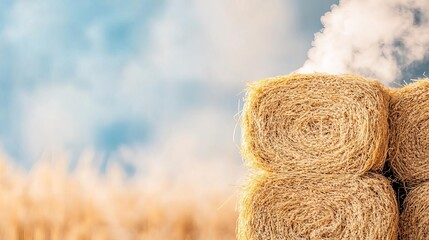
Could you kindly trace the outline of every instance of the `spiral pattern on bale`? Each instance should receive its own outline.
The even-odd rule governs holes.
[[[243,116],[243,143],[242,152],[248,166],[274,172],[282,172],[297,171],[327,174],[336,173],[363,173],[369,170],[379,170],[384,164],[387,148],[388,112],[388,95],[383,87],[379,82],[352,75],[297,74],[287,76],[265,79],[250,85],[247,93]]]
[[[237,236],[239,240],[254,240],[319,239],[397,239],[398,229],[398,210],[394,192],[387,179],[380,175],[369,173],[361,176],[353,175],[332,175],[321,178],[299,178],[282,174],[271,174],[254,176],[245,188],[239,208],[240,212],[238,223],[238,232]]]
[[[401,215],[400,222],[400,239],[406,240],[429,239],[429,182],[419,185],[410,191],[407,196],[404,203],[404,209]]]
[[[424,181],[429,181],[429,79],[423,79],[408,85],[391,93],[389,124],[390,125],[388,158],[391,164],[392,169],[398,178],[410,185],[414,185]]]

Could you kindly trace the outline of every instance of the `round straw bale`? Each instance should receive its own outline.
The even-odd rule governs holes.
[[[410,191],[405,200],[404,205],[404,209],[401,215],[400,224],[400,239],[406,240],[429,239],[429,182],[419,185]]]
[[[380,175],[372,173],[359,176],[355,175],[332,175],[310,179],[287,176],[280,176],[283,174],[268,174],[254,177],[245,188],[240,202],[237,235],[238,240],[245,240],[316,239],[397,239],[398,229],[398,210],[394,192],[387,179]]]
[[[391,163],[392,169],[398,178],[412,185],[429,180],[429,79],[424,79],[415,82],[395,91],[391,92],[389,123],[390,132],[389,135],[389,143],[388,158]]]
[[[377,81],[369,80],[354,75],[295,74],[283,77],[278,77],[262,80],[250,85],[247,94],[243,114],[243,131],[242,152],[247,165],[274,172],[300,171],[306,173],[310,172],[327,174],[334,173],[363,173],[369,170],[379,170],[384,165],[387,149],[388,111],[388,101],[389,95],[385,92],[385,88]]]

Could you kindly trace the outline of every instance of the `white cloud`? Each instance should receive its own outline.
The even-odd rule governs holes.
[[[64,18],[77,17],[67,13],[66,6],[44,4],[42,10],[37,10],[36,3],[25,10],[25,4],[16,4],[17,9],[9,19],[12,27],[7,28],[7,34],[15,50],[25,43],[16,40],[38,40],[27,46],[30,50],[23,55],[30,57],[15,63],[18,70],[34,61],[41,62],[48,60],[55,64],[43,70],[30,68],[25,75],[31,77],[36,70],[45,74],[33,81],[33,87],[17,85],[20,119],[16,119],[24,152],[30,159],[36,159],[44,152],[93,148],[97,133],[105,125],[118,119],[132,119],[134,123],[148,121],[155,127],[152,142],[130,144],[111,154],[112,159],[119,158],[152,169],[159,167],[166,173],[176,170],[184,172],[191,179],[214,181],[216,175],[223,176],[230,181],[241,166],[238,147],[233,142],[232,134],[236,123],[233,117],[236,113],[234,101],[238,101],[238,94],[245,86],[245,82],[274,75],[285,74],[299,65],[304,58],[305,47],[295,23],[294,9],[290,7],[289,1],[276,0],[268,1],[209,0],[203,1],[168,0],[164,4],[164,8],[146,25],[137,17],[132,22],[139,26],[134,28],[137,47],[125,55],[115,55],[108,51],[105,30],[107,25],[120,20],[112,16],[105,16],[109,21],[99,21],[95,18],[87,23],[80,23],[75,26]],[[62,42],[67,28],[62,27],[65,22],[83,30],[78,32],[80,40],[85,43],[77,48],[71,38],[66,44]],[[25,24],[28,12],[37,20],[46,12],[55,12],[53,16],[47,15],[46,21]],[[50,47],[45,54],[34,53],[39,46]],[[203,91],[187,102],[182,99],[192,95],[192,91]],[[57,68],[56,61],[65,64],[66,68]],[[55,36],[52,45],[43,41],[51,41],[50,36]],[[207,170],[194,172],[193,167]],[[49,30],[39,32],[35,28]],[[183,88],[190,89],[187,93]]]
[[[169,184],[183,184],[183,186],[188,186],[201,187],[201,189],[212,190],[230,185],[230,190],[234,190],[237,185],[237,181],[244,173],[239,155],[239,147],[232,143],[232,133],[234,129],[235,123],[234,119],[224,114],[220,114],[224,110],[213,108],[208,108],[204,109],[200,109],[190,112],[178,119],[171,119],[171,127],[163,130],[166,131],[156,139],[149,148],[136,146],[123,146],[116,154],[112,156],[112,160],[117,161],[126,162],[138,168],[140,172],[144,173],[142,182],[151,185],[157,185],[157,181],[164,181]]]
[[[18,1],[12,8],[8,13],[9,20],[3,33],[3,36],[7,39],[11,41],[21,41],[31,36],[43,34],[48,30],[51,26],[57,24],[54,20],[58,19],[55,15],[56,11],[49,11],[49,8],[52,8],[49,3],[40,1],[36,2],[30,1]]]
[[[88,94],[71,86],[64,85],[56,86],[44,87],[27,96],[23,96],[21,100],[21,135],[20,137],[24,151],[29,160],[35,160],[45,153],[56,153],[64,151],[78,151],[91,146],[97,124],[103,117],[103,109],[98,106]]]
[[[321,18],[325,28],[320,33],[316,34],[312,49],[308,53],[308,59],[299,72],[355,73],[377,78],[387,84],[401,77],[401,71],[411,64],[423,60],[429,49],[429,22],[428,18],[429,12],[429,2],[425,0],[395,0],[391,1],[377,0],[342,0],[338,6],[334,6],[331,11]]]
[[[203,80],[214,86],[242,87],[245,80],[254,80],[272,75],[285,74],[298,64],[299,53],[305,51],[300,40],[300,36],[294,27],[294,12],[288,5],[288,1],[260,1],[256,0],[246,1],[209,0],[205,1],[189,1],[185,4],[179,0],[169,0],[163,14],[154,22],[153,35],[151,41],[149,57],[155,68],[164,77],[168,79],[187,78]],[[289,59],[285,56],[295,56]]]

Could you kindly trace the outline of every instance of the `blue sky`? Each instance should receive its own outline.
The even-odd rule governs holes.
[[[237,123],[236,117],[246,82],[269,76],[287,74],[303,65],[315,33],[321,29],[320,17],[337,1],[306,2],[297,0],[283,1],[182,1],[176,0],[154,1],[132,1],[125,4],[121,1],[22,1],[1,1],[0,9],[0,142],[5,152],[17,162],[26,166],[48,155],[64,152],[75,158],[90,150],[97,153],[105,164],[110,161],[147,166],[148,164],[180,166],[182,162],[212,162],[220,168],[240,164],[238,142],[232,136]]]

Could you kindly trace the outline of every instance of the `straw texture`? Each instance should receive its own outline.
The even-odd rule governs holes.
[[[330,174],[335,173],[354,173],[361,174],[369,170],[379,170],[384,164],[387,149],[388,111],[388,95],[382,85],[378,82],[351,75],[298,74],[273,78],[259,81],[250,85],[246,98],[243,116],[243,156],[248,166],[274,172],[293,172]]]
[[[336,176],[332,175],[317,179],[299,178],[295,176],[271,174],[254,176],[244,190],[241,202],[238,224],[238,240],[254,240],[307,239],[397,239],[398,225],[398,210],[394,193],[387,179],[379,175],[370,173],[362,176],[346,175]]]
[[[410,185],[415,185],[421,182],[429,180],[429,79],[423,79],[415,82],[395,91],[391,91],[390,114],[389,118],[390,126],[390,133],[388,157],[390,161],[392,169],[398,178]]]
[[[42,159],[33,165],[29,173],[13,165],[11,160],[6,160],[0,151],[0,240],[231,240],[236,239],[235,226],[237,215],[235,211],[235,198],[227,188],[206,187],[202,188],[194,182],[183,182],[179,179],[174,183],[161,178],[151,181],[121,177],[111,164],[107,169],[106,174],[100,175],[96,167],[79,161],[74,171],[70,171],[69,164],[64,164],[64,159],[54,157],[52,162],[46,162]],[[202,170],[197,163],[192,170],[198,171]]]
[[[410,191],[405,200],[404,205],[404,209],[401,215],[400,230],[400,236],[402,240],[412,240],[429,239],[429,182],[421,184]]]

